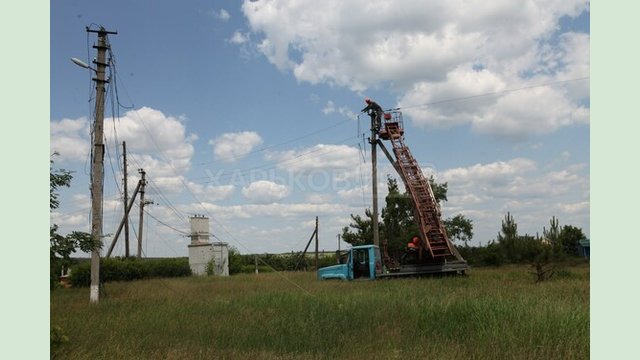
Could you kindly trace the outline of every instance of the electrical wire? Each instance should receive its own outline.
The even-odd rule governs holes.
[[[263,165],[249,168],[242,169],[234,172],[233,174],[229,174],[227,178],[218,179],[214,180],[210,180],[202,182],[196,182],[199,184],[203,184],[210,183],[215,181],[228,180],[236,176],[240,176],[248,174],[256,170],[276,168],[278,167],[278,165],[295,163],[300,161],[307,160],[303,158],[311,154],[319,152],[324,150],[324,152],[318,155],[325,155],[335,151],[336,150],[321,147],[297,155],[292,158],[277,161]],[[351,136],[329,145],[358,145],[356,144],[345,144],[345,142],[354,138],[355,137]],[[210,175],[205,177],[195,178],[194,180],[210,178]]]
[[[314,131],[286,141],[261,148],[247,153],[241,156],[225,158],[225,160],[232,161],[238,160],[252,154],[263,152],[270,149],[284,145],[292,143],[297,141],[340,126],[350,122],[352,120],[348,119],[334,124]],[[212,163],[217,162],[217,160],[211,160],[213,161],[202,162],[197,164],[198,166],[205,165]]]
[[[439,100],[421,104],[404,106],[390,109],[384,111],[395,111],[404,109],[408,109],[440,104],[468,100],[477,98],[501,95],[514,92],[536,88],[540,87],[544,87],[557,85],[571,82],[587,80],[590,79],[590,76],[583,77],[540,84],[527,86],[523,87],[488,93],[481,94],[462,97]]]

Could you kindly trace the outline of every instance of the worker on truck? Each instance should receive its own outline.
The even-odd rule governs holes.
[[[419,248],[420,244],[420,239],[418,236],[414,236],[412,239],[412,241],[407,244],[408,249],[412,250],[410,249],[416,250]]]
[[[374,101],[367,97],[366,97],[364,102],[368,105],[360,111],[363,112],[367,112],[370,116],[372,120],[372,123],[374,127],[376,132],[380,130],[381,124],[381,118],[384,112],[381,106]]]

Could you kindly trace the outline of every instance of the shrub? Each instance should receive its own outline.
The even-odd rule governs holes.
[[[67,343],[70,339],[63,333],[63,329],[59,326],[52,326],[50,332],[50,349],[51,359],[55,358],[63,344]]]
[[[181,277],[191,275],[191,270],[189,266],[187,258],[148,259],[126,258],[106,258],[100,260],[100,282],[121,281],[130,281],[140,279],[158,277]],[[84,262],[72,267],[71,271],[70,280],[72,285],[76,287],[89,286],[91,281],[91,266],[90,262]]]

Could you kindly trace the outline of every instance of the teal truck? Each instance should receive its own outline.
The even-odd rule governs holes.
[[[335,279],[345,280],[366,279],[371,280],[379,278],[427,275],[430,274],[459,274],[463,275],[468,268],[466,261],[454,260],[436,264],[406,264],[400,265],[391,269],[385,266],[381,257],[380,247],[373,245],[363,245],[359,246],[354,246],[348,250],[345,263],[321,268],[317,272],[318,279],[322,280]]]

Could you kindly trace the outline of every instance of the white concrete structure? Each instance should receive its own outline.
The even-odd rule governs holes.
[[[189,252],[189,265],[194,275],[207,275],[208,268],[212,271],[214,275],[229,276],[228,257],[228,244],[221,242],[209,243],[209,219],[204,216],[195,216],[190,218],[191,232],[191,242],[188,246]]]

